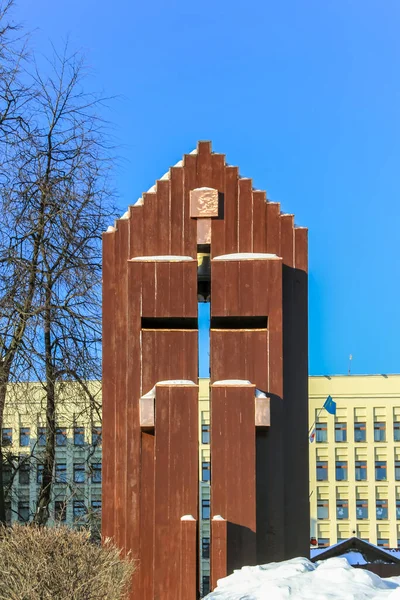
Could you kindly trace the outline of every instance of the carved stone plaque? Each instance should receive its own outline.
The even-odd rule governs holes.
[[[205,218],[218,217],[218,190],[206,187],[202,187],[190,191],[190,216],[193,218]]]

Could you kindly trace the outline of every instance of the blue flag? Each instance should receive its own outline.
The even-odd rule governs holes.
[[[323,408],[325,408],[327,412],[333,415],[337,414],[336,413],[336,402],[332,399],[333,398],[329,395],[325,402],[323,406]]]

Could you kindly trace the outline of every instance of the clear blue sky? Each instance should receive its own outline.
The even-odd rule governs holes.
[[[398,0],[247,0],[158,1],[98,0],[20,0],[16,15],[30,29],[36,29],[32,39],[37,52],[48,52],[50,39],[58,48],[69,35],[71,47],[85,50],[92,71],[91,86],[122,97],[113,103],[111,117],[122,160],[116,176],[122,211],[186,152],[193,149],[198,139],[211,139],[215,151],[226,153],[230,164],[239,164],[242,175],[253,177],[255,187],[266,189],[270,199],[281,202],[284,211],[295,213],[297,224],[309,227],[310,259],[309,333],[311,374],[347,373],[349,353],[353,354],[352,373],[381,373],[400,372],[400,309],[399,228],[400,206],[400,4]]]

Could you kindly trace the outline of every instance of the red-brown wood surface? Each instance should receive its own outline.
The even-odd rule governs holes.
[[[128,341],[126,336],[128,281],[127,257],[129,253],[129,223],[127,219],[117,221],[117,230],[116,279],[115,328],[115,343],[118,350],[118,359],[116,363],[116,381],[115,446],[118,451],[115,456],[115,471],[114,480],[115,489],[114,493],[115,525],[114,539],[118,547],[123,547],[125,542],[126,506],[126,487],[127,451],[125,429],[127,418],[127,347]]]
[[[178,581],[180,582],[180,600],[198,600],[197,590],[197,520],[181,520],[180,556],[180,572]]]
[[[294,215],[288,214],[282,214],[281,217],[281,253],[283,264],[292,267],[294,266]]]
[[[305,228],[301,228],[299,227],[294,229],[295,237],[295,267],[305,272],[308,272],[308,230]]]
[[[154,525],[155,503],[155,466],[154,462],[155,454],[155,439],[153,434],[141,432],[141,456],[140,489],[141,500],[140,509],[140,560],[137,565],[137,573],[135,576],[139,580],[140,590],[138,596],[143,600],[153,600],[154,596],[154,575],[153,571],[154,561],[154,542],[155,530]]]
[[[228,572],[243,560],[248,564],[254,564],[256,557],[256,457],[255,432],[255,387],[251,385],[230,385],[216,384],[211,386],[211,444],[212,466],[211,495],[211,517],[221,515],[227,522],[228,549],[227,554]]]
[[[142,385],[141,394],[144,394],[151,390],[158,381],[177,379],[184,379],[193,381],[197,381],[197,351],[198,335],[197,330],[142,330]]]
[[[215,589],[217,585],[217,581],[227,576],[227,522],[225,519],[221,520],[222,519],[214,520],[211,521],[211,543],[210,564],[211,578],[210,576],[211,590]]]
[[[103,349],[102,382],[103,417],[102,436],[103,453],[107,459],[103,462],[102,505],[102,538],[112,537],[114,533],[114,498],[115,482],[114,478],[115,470],[115,425],[116,409],[115,405],[116,365],[115,327],[112,318],[103,318]],[[116,236],[115,232],[108,232],[103,234],[103,315],[115,315],[115,248]]]
[[[241,379],[248,380],[261,390],[268,391],[268,329],[231,330],[211,329],[210,342],[211,380],[215,381],[229,379]]]
[[[179,589],[180,563],[181,517],[185,515],[197,515],[198,507],[198,385],[189,386],[175,385],[158,385],[156,389],[155,410],[155,494],[154,597],[166,600],[175,600]],[[194,597],[188,589],[188,598]]]

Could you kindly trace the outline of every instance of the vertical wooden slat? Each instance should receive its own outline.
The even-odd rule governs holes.
[[[211,562],[210,566],[211,574],[210,581],[212,590],[216,588],[218,580],[227,576],[227,523],[225,519],[213,519],[211,522]]]
[[[130,216],[129,221],[130,233],[129,238],[130,242],[129,249],[129,258],[143,255],[143,234],[144,212],[144,206],[135,206],[130,208]]]
[[[223,515],[227,522],[227,568],[228,574],[246,564],[255,564],[256,558],[256,467],[255,444],[255,387],[248,384],[227,386],[220,383],[211,386],[211,449],[213,473],[211,484],[211,516]]]
[[[212,256],[234,253],[238,251],[238,188],[239,172],[237,167],[227,165],[225,168],[225,182],[224,205],[224,220],[225,224],[224,243],[224,249],[219,247],[215,250],[212,249]]]
[[[198,187],[197,180],[197,154],[189,154],[184,156],[184,219],[183,223],[184,229],[183,233],[184,237],[183,254],[190,257],[196,258],[197,254],[197,230],[196,219],[190,218],[190,191]]]
[[[222,154],[211,154],[212,166],[212,187],[218,190],[220,202],[218,219],[211,219],[211,246],[212,256],[225,253],[225,229],[226,223],[223,217],[225,209],[225,201],[226,196],[225,189],[225,156]]]
[[[260,253],[267,252],[266,247],[266,214],[267,212],[266,191],[254,190],[253,193],[253,252]]]
[[[103,333],[102,337],[103,349],[102,378],[103,420],[103,430],[102,437],[103,453],[107,455],[107,459],[103,464],[102,503],[102,538],[114,537],[114,494],[115,490],[114,469],[115,453],[114,438],[115,425],[116,373],[115,330],[113,320],[107,316],[114,315],[115,309],[115,259],[116,231],[103,233],[103,288],[102,292],[103,300]]]
[[[281,254],[284,264],[290,267],[294,267],[294,215],[288,214],[283,214],[280,216],[281,224]]]
[[[276,254],[277,256],[281,256],[281,251],[280,240],[281,236],[280,227],[280,204],[278,203],[267,202],[266,245],[268,253]]]
[[[197,147],[198,151],[197,158],[197,187],[214,187],[212,173],[211,146],[211,142],[199,142]]]
[[[181,167],[172,167],[170,170],[171,184],[170,183],[171,205],[171,255],[184,255],[184,204],[184,169]]]
[[[251,179],[240,178],[238,184],[239,185],[238,192],[238,252],[253,252],[253,204],[252,181]]]
[[[180,552],[180,575],[178,580],[180,586],[179,595],[179,600],[197,600],[197,522],[194,518],[193,520],[181,519]]]
[[[117,286],[116,285],[115,324],[115,341],[118,352],[118,359],[116,363],[115,444],[117,450],[115,466],[115,537],[116,543],[120,548],[125,544],[126,503],[126,457],[127,453],[126,442],[127,400],[127,347],[128,341],[126,337],[127,318],[128,270],[129,242],[129,223],[127,219],[117,221],[117,252],[115,269]]]
[[[198,385],[157,385],[155,404],[156,415],[155,442],[155,488],[156,492],[155,513],[154,597],[166,600],[176,600],[179,587],[181,548],[181,516],[197,514],[198,506]],[[195,599],[196,589],[187,590],[187,600]]]
[[[309,271],[308,270],[308,230],[305,228],[296,227],[294,231],[295,235],[295,267],[305,272]]]
[[[170,203],[170,181],[166,179],[157,181],[157,200],[156,204],[157,206],[156,213],[157,235],[157,249],[155,254],[160,255],[166,255],[170,254],[171,242],[171,226]]]
[[[141,500],[140,523],[141,532],[144,532],[141,536],[140,561],[137,567],[139,571],[140,579],[140,593],[139,597],[145,600],[154,600],[154,574],[153,570],[154,560],[154,543],[155,539],[154,516],[155,491],[154,474],[155,469],[154,460],[155,456],[154,443],[154,435],[147,433],[141,433],[141,484],[140,488]],[[135,600],[134,596],[131,600]]]
[[[143,194],[144,201],[143,210],[143,255],[148,256],[157,255],[158,237],[157,208],[157,198],[156,193],[146,193]]]

